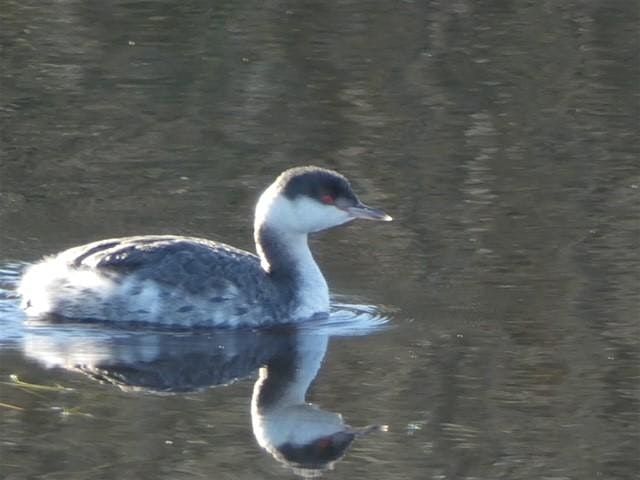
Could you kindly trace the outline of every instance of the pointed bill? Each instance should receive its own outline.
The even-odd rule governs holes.
[[[391,221],[392,217],[387,214],[383,211],[379,209],[370,207],[361,203],[355,206],[349,207],[345,210],[354,218],[373,220],[380,221]]]

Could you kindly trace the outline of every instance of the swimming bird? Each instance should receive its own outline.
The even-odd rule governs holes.
[[[140,323],[185,327],[250,327],[298,321],[329,313],[329,293],[327,283],[311,252],[308,242],[308,235],[359,219],[390,221],[391,217],[381,210],[369,207],[361,202],[344,176],[332,170],[311,166],[287,169],[261,194],[255,210],[254,233],[257,255],[225,244],[205,239],[180,236],[136,236],[103,240],[72,248],[45,259],[27,269],[18,288],[22,307],[28,316],[43,319]]]

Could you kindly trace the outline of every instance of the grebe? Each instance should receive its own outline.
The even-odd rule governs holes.
[[[254,326],[302,320],[329,312],[329,296],[327,284],[308,247],[308,235],[360,218],[390,222],[391,217],[382,211],[364,205],[354,193],[347,179],[337,172],[317,167],[307,166],[285,170],[261,195],[255,209],[254,232],[257,255],[223,244],[204,239],[178,236],[139,236],[104,240],[69,249],[32,266],[26,270],[19,287],[22,307],[29,317],[62,320],[87,320],[134,323],[147,323],[181,327]]]

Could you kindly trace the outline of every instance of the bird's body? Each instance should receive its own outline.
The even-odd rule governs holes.
[[[308,234],[344,223],[358,217],[385,220],[391,217],[361,204],[344,178],[337,173],[313,167],[286,170],[263,194],[257,204],[254,231],[258,255],[205,239],[177,236],[141,236],[103,240],[67,250],[30,267],[19,285],[23,308],[31,316],[65,319],[142,323],[184,327],[205,326],[254,326],[293,321],[329,312],[329,297],[327,284],[308,247]]]
[[[259,258],[255,255],[226,245],[203,239],[174,236],[142,236],[104,240],[73,248],[34,267],[28,272],[22,287],[23,297],[28,298],[25,308],[32,314],[50,314],[69,319],[108,319],[125,323],[149,323],[189,327],[198,326],[229,326],[232,322],[249,326],[274,322],[285,315],[290,301],[261,267]]]

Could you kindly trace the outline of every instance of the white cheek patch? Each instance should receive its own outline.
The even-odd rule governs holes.
[[[269,188],[264,192],[259,201],[256,210],[256,227],[265,224],[280,231],[290,233],[306,234],[321,231],[350,221],[352,217],[345,211],[332,205],[325,205],[308,197],[300,196],[292,200],[276,193],[273,189]]]
[[[299,197],[292,202],[295,217],[299,223],[297,226],[306,233],[318,232],[347,222],[350,218],[348,213],[332,205],[325,205],[307,197]]]

